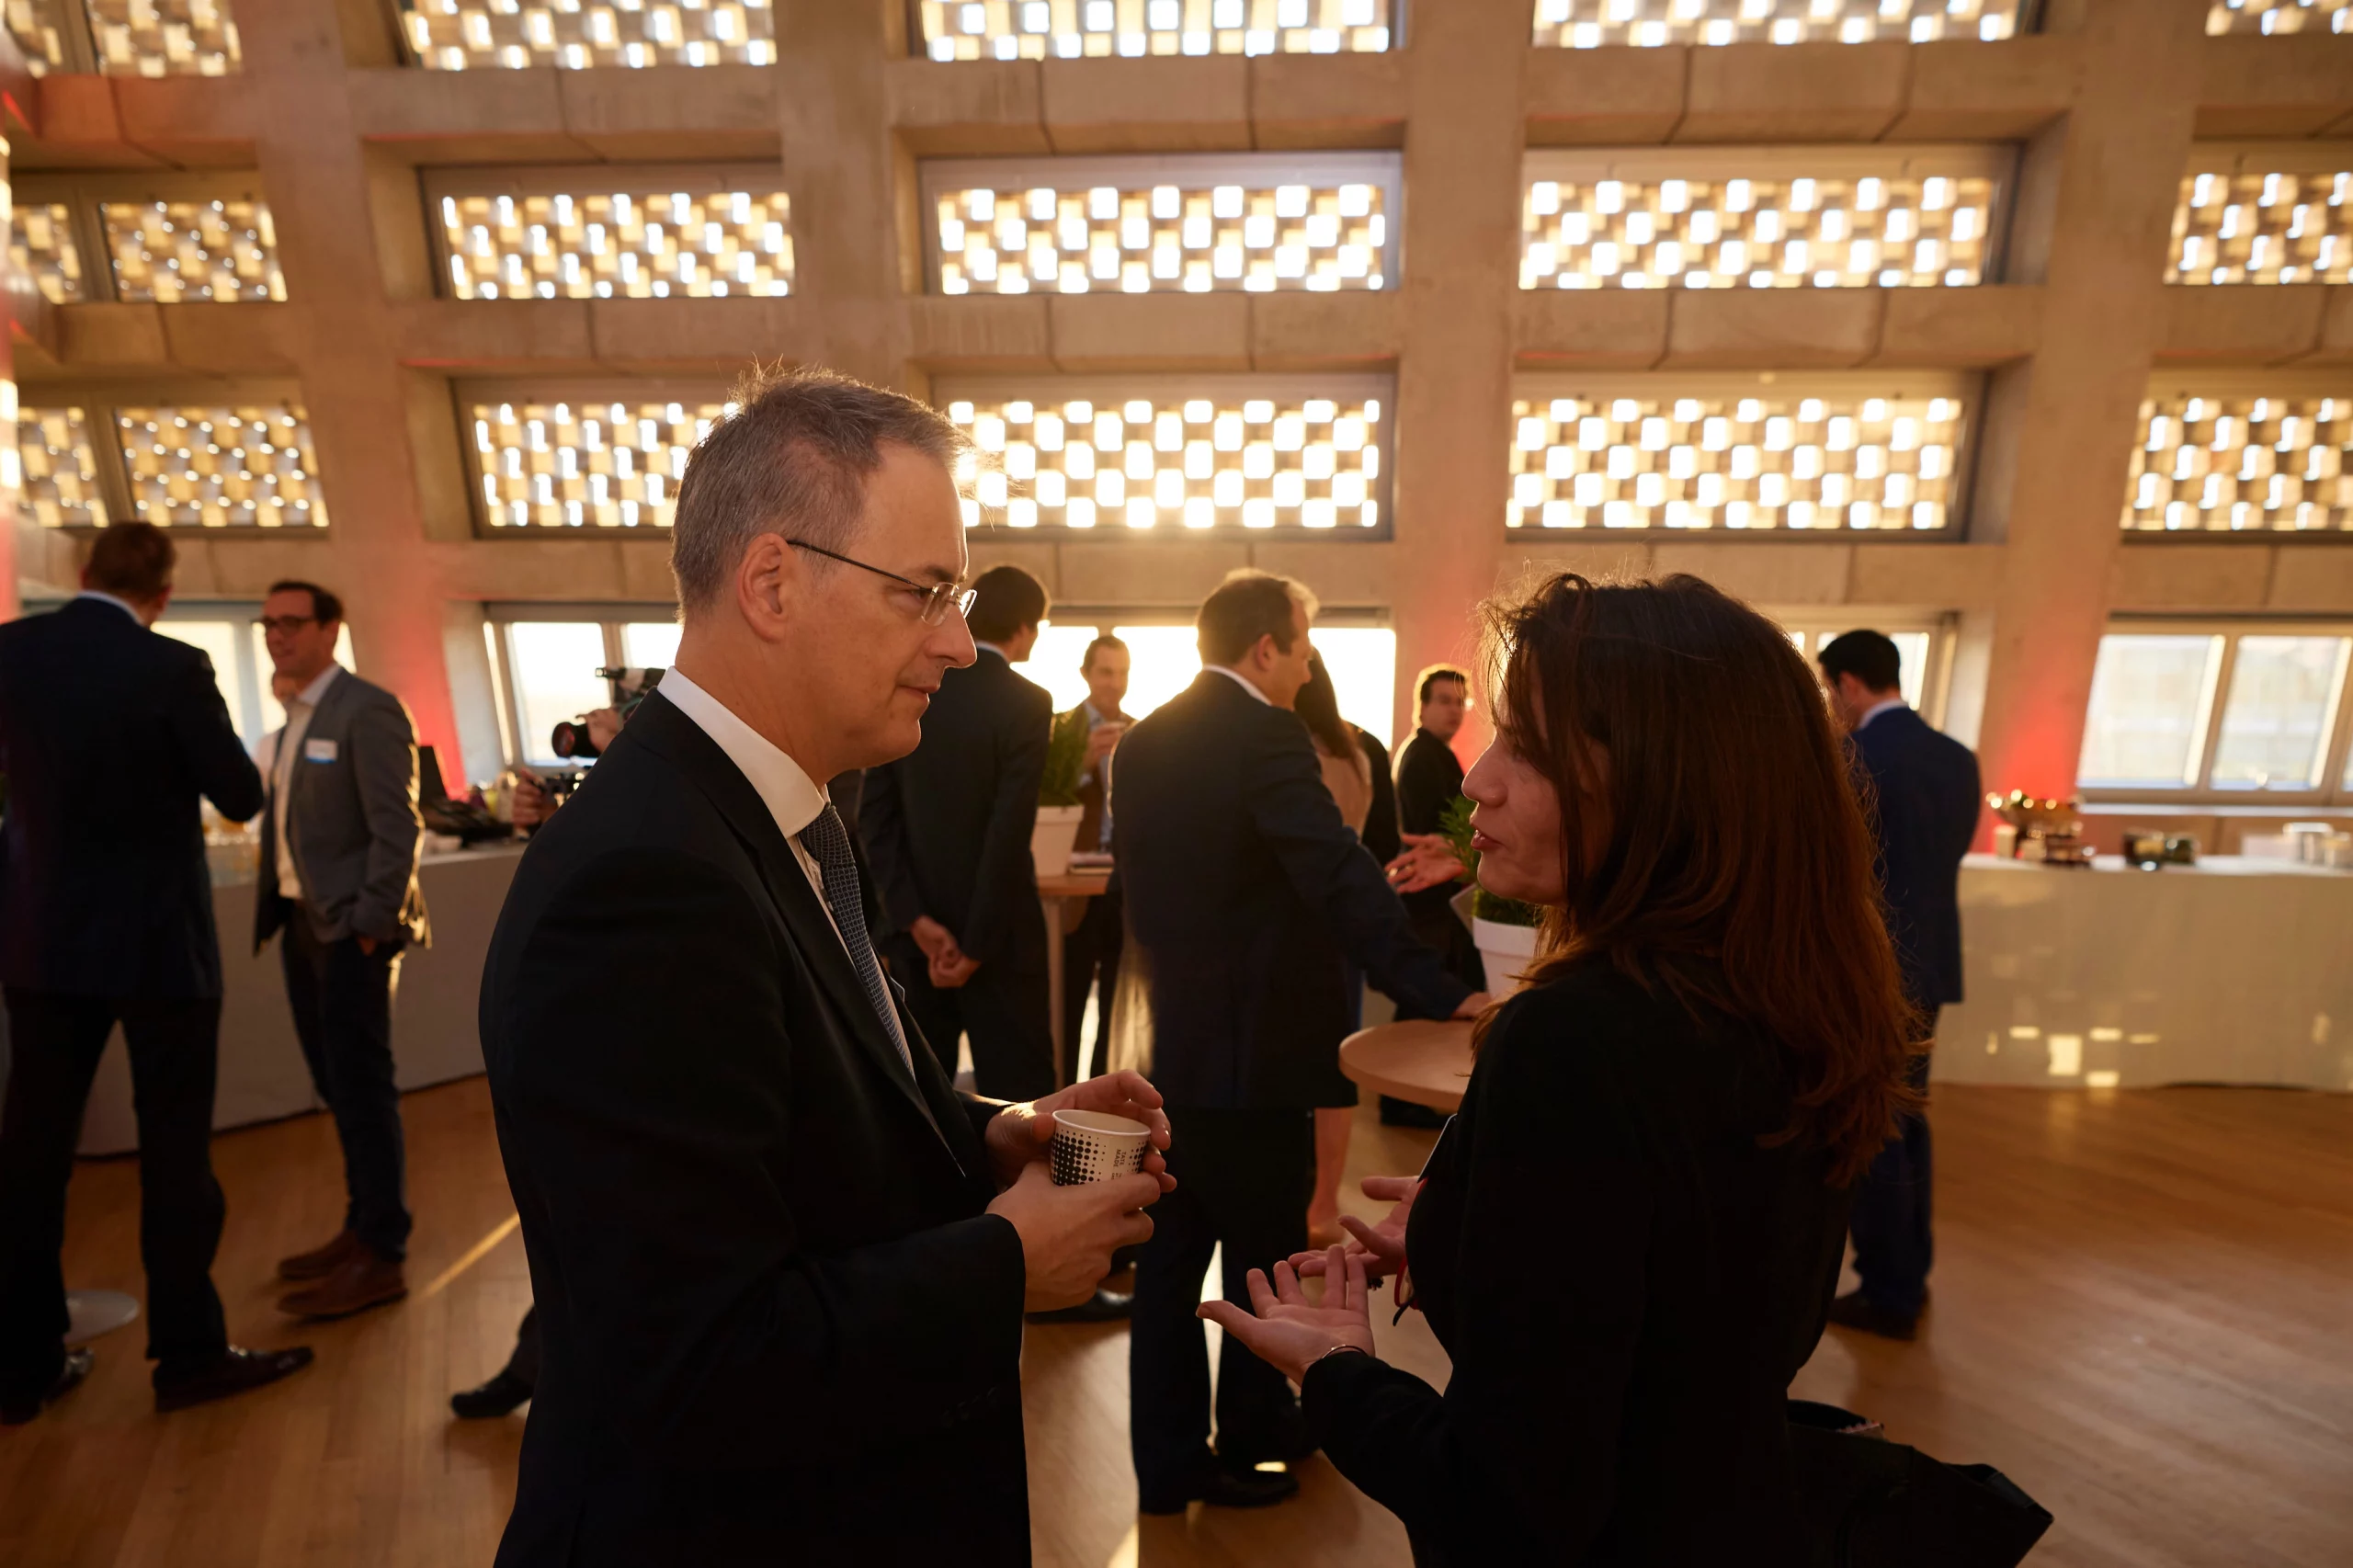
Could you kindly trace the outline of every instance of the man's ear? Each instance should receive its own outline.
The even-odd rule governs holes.
[[[758,635],[771,637],[780,631],[787,617],[787,606],[796,586],[801,564],[795,551],[780,536],[769,532],[755,537],[746,546],[734,574],[734,596],[745,620]]]

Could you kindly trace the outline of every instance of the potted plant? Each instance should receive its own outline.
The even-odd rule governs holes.
[[[1040,776],[1038,809],[1030,848],[1037,875],[1043,878],[1066,875],[1084,811],[1078,793],[1085,768],[1088,733],[1082,710],[1060,717],[1052,724],[1044,767]]]
[[[1456,907],[1465,913],[1483,961],[1489,994],[1498,1001],[1521,988],[1523,973],[1536,955],[1541,911],[1538,906],[1497,896],[1480,887],[1475,880],[1481,855],[1473,846],[1470,819],[1474,802],[1459,795],[1441,814],[1441,831],[1464,868],[1459,880],[1471,883],[1464,895],[1457,900]]]

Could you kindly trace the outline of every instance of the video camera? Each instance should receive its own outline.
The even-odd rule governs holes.
[[[662,667],[599,667],[595,673],[608,683],[612,699],[610,705],[624,723],[642,700],[656,688],[665,671]],[[585,722],[566,721],[555,724],[550,743],[554,755],[561,758],[592,760],[602,755]]]

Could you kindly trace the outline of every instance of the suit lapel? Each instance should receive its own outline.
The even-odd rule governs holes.
[[[892,1085],[941,1137],[932,1110],[870,1000],[831,918],[764,801],[716,742],[656,691],[633,715],[628,731],[680,765],[706,792],[752,853],[799,951],[816,978],[824,1000]],[[918,1038],[899,1009],[912,1053]]]

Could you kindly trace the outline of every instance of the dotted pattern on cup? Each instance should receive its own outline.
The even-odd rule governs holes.
[[[1120,1150],[1072,1133],[1069,1130],[1058,1128],[1050,1143],[1050,1165],[1052,1180],[1059,1186],[1080,1185],[1107,1180],[1139,1172],[1142,1165],[1143,1146]]]

